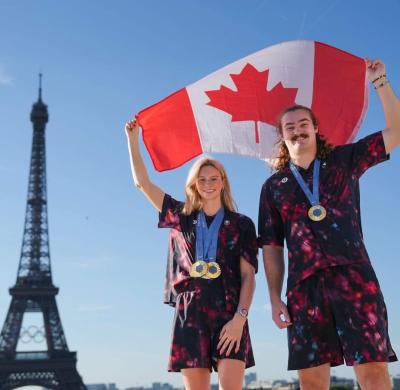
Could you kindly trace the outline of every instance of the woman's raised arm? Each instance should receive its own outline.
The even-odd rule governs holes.
[[[140,153],[139,142],[139,125],[136,119],[126,123],[125,130],[128,140],[128,146],[130,157],[131,169],[134,182],[137,188],[139,188],[146,196],[155,208],[159,211],[161,211],[165,193],[160,188],[150,181],[144,162]]]

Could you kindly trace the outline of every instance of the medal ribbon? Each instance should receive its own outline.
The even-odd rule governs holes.
[[[197,219],[196,232],[196,261],[204,261],[208,262],[216,260],[218,234],[224,215],[224,209],[225,208],[221,207],[215,216],[212,222],[209,227],[207,225],[205,215],[202,209],[199,211]]]
[[[296,166],[290,160],[289,165],[291,170],[296,180],[302,189],[306,196],[312,206],[319,205],[319,179],[320,161],[317,157],[314,162],[313,173],[313,183],[312,194],[303,178],[299,172]]]

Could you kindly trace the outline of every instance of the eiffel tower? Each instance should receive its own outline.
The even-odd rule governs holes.
[[[49,117],[47,107],[42,101],[41,74],[39,74],[39,94],[38,101],[33,105],[30,117],[33,127],[33,135],[27,203],[22,247],[16,283],[9,291],[12,299],[0,336],[0,389],[4,390],[33,385],[42,386],[48,389],[75,390],[82,390],[86,388],[76,368],[77,357],[75,352],[69,351],[55,299],[59,289],[53,285],[51,272],[47,212],[46,175],[45,144],[45,127]],[[42,313],[44,327],[42,333],[48,350],[17,352],[18,341],[26,331],[22,332],[23,318],[25,313]]]

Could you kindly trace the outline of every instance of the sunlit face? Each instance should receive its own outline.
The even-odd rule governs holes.
[[[200,196],[204,200],[212,200],[220,197],[221,192],[223,188],[224,183],[220,172],[216,168],[212,166],[206,165],[200,169],[198,177],[196,181],[196,188]]]
[[[298,153],[312,148],[316,146],[316,133],[318,132],[318,128],[314,127],[310,114],[305,110],[301,109],[284,114],[281,120],[282,136],[290,154],[294,153],[298,154]]]

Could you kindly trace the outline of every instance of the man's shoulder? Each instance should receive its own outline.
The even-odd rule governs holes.
[[[348,164],[349,158],[351,157],[354,146],[355,143],[351,142],[350,143],[344,144],[335,145],[325,159],[321,160],[321,162],[329,165],[330,164],[336,166],[343,164]]]
[[[263,185],[263,188],[267,188],[273,186],[277,183],[280,182],[285,179],[290,172],[288,166],[287,166],[282,169],[278,171],[275,171],[271,176],[267,178]]]
[[[378,131],[373,133],[365,135],[360,138],[356,140],[352,140],[352,141],[345,144],[336,145],[333,149],[331,153],[331,154],[335,155],[339,155],[347,152],[352,150],[356,145],[365,144],[367,145],[377,143],[382,139],[382,131]]]

